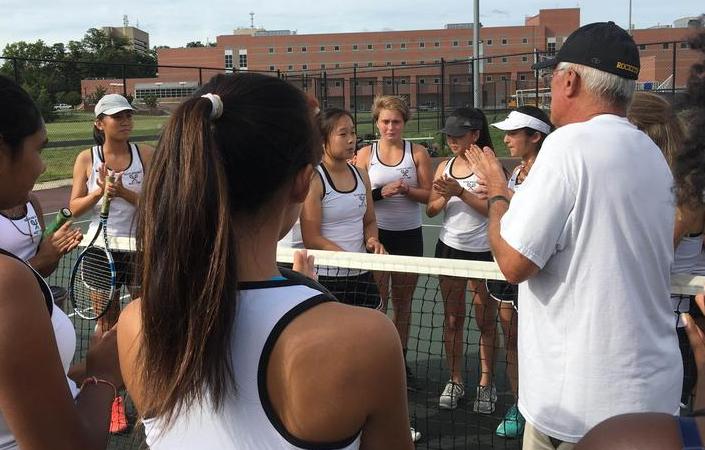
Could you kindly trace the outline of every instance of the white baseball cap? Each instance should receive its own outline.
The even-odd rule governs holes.
[[[130,104],[125,97],[119,94],[109,94],[104,96],[99,100],[94,109],[95,115],[97,118],[100,114],[111,115],[116,114],[125,110],[135,110]]]
[[[504,121],[491,124],[494,127],[504,131],[510,131],[525,128],[530,128],[545,134],[549,134],[551,130],[551,126],[544,121],[518,111],[512,111]]]

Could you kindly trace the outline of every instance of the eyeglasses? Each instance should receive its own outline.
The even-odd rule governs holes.
[[[545,85],[550,86],[552,79],[557,72],[565,71],[565,69],[559,69],[554,67],[550,67],[539,70],[539,78],[542,79]]]

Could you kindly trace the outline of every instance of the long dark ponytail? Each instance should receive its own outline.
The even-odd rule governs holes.
[[[283,185],[307,164],[316,164],[320,158],[320,142],[303,94],[282,80],[258,74],[217,75],[195,95],[179,106],[165,127],[148,173],[139,207],[137,242],[142,274],[142,345],[138,361],[145,393],[144,409],[147,414],[164,419],[168,424],[181,408],[208,395],[217,409],[225,395],[234,388],[230,354],[230,342],[237,298],[237,270],[236,249],[238,234],[233,216],[238,213],[258,213]],[[212,103],[199,95],[207,92],[219,95],[224,110],[220,117],[211,119]]]

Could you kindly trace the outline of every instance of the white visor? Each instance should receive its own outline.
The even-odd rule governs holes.
[[[550,126],[546,123],[536,118],[518,111],[512,111],[505,120],[490,125],[504,131],[510,131],[525,128],[529,128],[546,134],[550,134]]]

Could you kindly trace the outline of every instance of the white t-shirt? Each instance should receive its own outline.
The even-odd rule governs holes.
[[[564,126],[548,136],[527,179],[516,193],[501,223],[501,235],[507,243],[538,266],[540,271],[519,287],[522,309],[519,319],[518,343],[519,367],[519,408],[525,418],[541,432],[567,442],[577,442],[591,427],[617,414],[648,411],[674,414],[678,413],[682,379],[682,366],[670,297],[670,269],[673,258],[674,199],[671,190],[673,182],[667,163],[656,145],[622,116],[600,115],[588,121]]]

